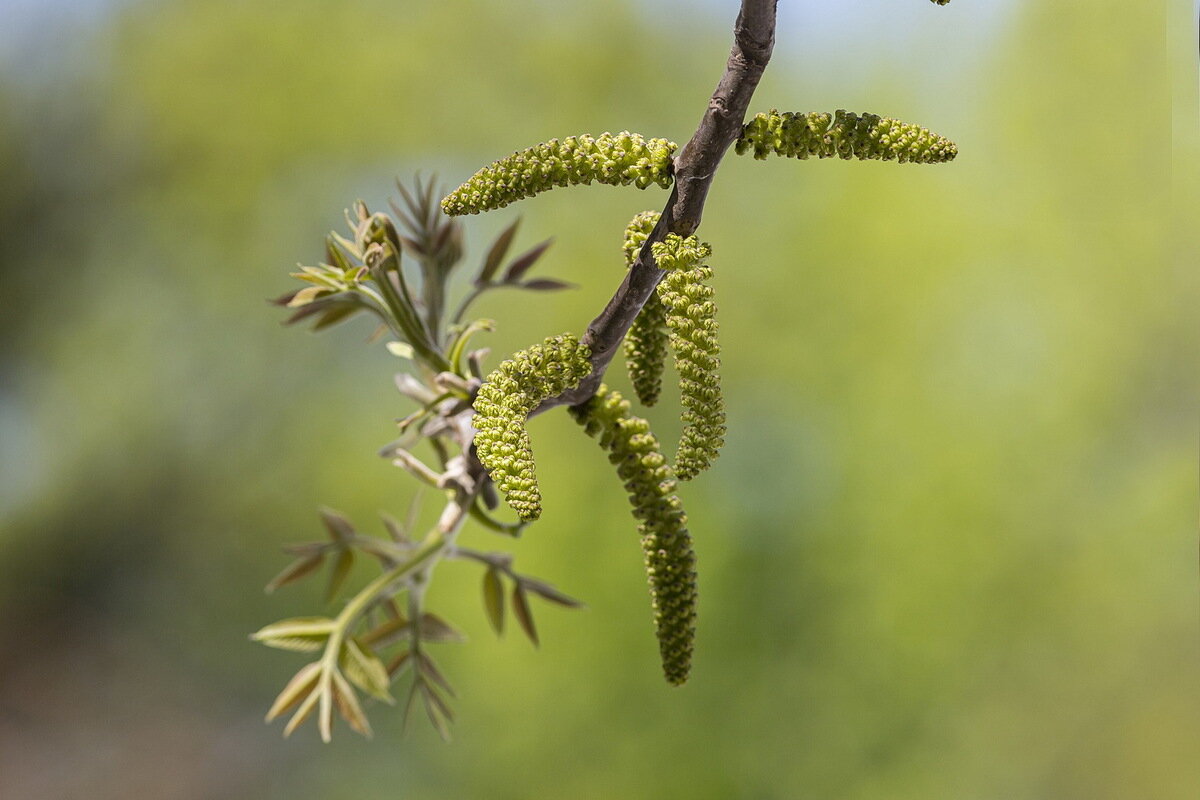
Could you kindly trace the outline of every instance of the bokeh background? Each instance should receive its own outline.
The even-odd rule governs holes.
[[[871,111],[923,124],[958,141],[962,155],[949,167],[727,159],[712,191],[702,234],[714,245],[730,433],[717,467],[683,489],[702,568],[700,639],[692,682],[674,691],[660,680],[637,541],[620,487],[600,453],[561,412],[533,425],[547,510],[516,544],[468,531],[476,547],[512,547],[519,566],[586,600],[587,610],[540,609],[541,650],[512,632],[497,642],[481,615],[477,572],[467,565],[440,569],[433,605],[472,637],[441,657],[459,692],[454,742],[446,746],[420,720],[402,735],[399,709],[372,708],[377,738],[367,743],[344,729],[325,747],[310,726],[285,742],[261,714],[303,657],[251,644],[246,634],[275,619],[323,610],[317,585],[264,594],[285,543],[320,538],[316,507],[327,503],[374,530],[381,509],[403,514],[414,487],[375,453],[410,407],[391,384],[400,362],[367,339],[365,322],[318,335],[285,327],[265,299],[292,288],[286,272],[321,257],[322,238],[356,197],[379,207],[416,170],[455,183],[486,161],[553,135],[621,128],[686,140],[728,54],[733,0],[569,3],[381,0],[0,0],[0,798],[1088,798],[1194,798],[1200,783],[1196,529],[1198,218],[1195,12],[1187,3],[1084,3],[782,0],[777,51],[754,108]],[[605,188],[558,191],[469,222],[469,267],[501,226],[524,214],[519,247],[558,237],[538,271],[580,284],[573,293],[492,296],[479,308],[501,322],[490,343],[499,355],[563,330],[581,331],[621,278],[620,231],[633,212],[661,206],[664,194]],[[675,434],[670,404],[649,414],[668,440]]]

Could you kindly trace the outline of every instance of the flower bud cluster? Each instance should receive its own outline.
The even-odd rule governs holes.
[[[686,681],[689,672],[695,632],[696,606],[696,583],[695,556],[681,503],[673,493],[676,485],[673,473],[646,421],[630,414],[630,403],[602,384],[596,395],[587,402],[569,410],[590,436],[599,438],[601,446],[607,450],[629,495],[634,517],[638,520],[664,674],[669,684],[678,685]]]
[[[654,182],[666,189],[673,180],[672,154],[677,147],[676,143],[660,138],[647,139],[638,134],[623,132],[614,135],[606,132],[595,138],[587,134],[549,141],[511,155],[481,169],[442,200],[442,209],[450,216],[477,213],[498,208],[556,187],[597,182],[612,185],[635,185],[642,190]]]
[[[653,406],[657,401],[661,390],[662,376],[668,348],[668,340],[666,311],[657,294],[652,293],[633,322],[624,341],[624,351],[628,372],[638,399],[644,406]],[[631,267],[639,254],[644,243],[661,216],[659,212],[647,211],[635,216],[626,228],[623,246],[627,267]]]
[[[716,307],[713,301],[712,270],[704,262],[711,253],[711,247],[694,236],[684,238],[670,233],[662,242],[655,243],[652,248],[658,267],[668,272],[656,289],[666,312],[666,321],[676,369],[680,376],[683,429],[676,457],[675,471],[681,480],[688,480],[711,465],[724,441],[725,412],[718,374],[720,349],[717,337]]]
[[[477,432],[474,439],[479,459],[522,521],[535,521],[541,514],[541,498],[535,475],[533,456],[526,424],[527,416],[544,400],[576,387],[591,372],[590,349],[571,334],[562,334],[515,354],[486,377],[473,404],[475,412],[472,423]]]
[[[957,154],[957,146],[949,140],[920,127],[871,114],[860,115],[839,109],[833,117],[826,113],[781,113],[773,110],[769,113],[760,113],[743,127],[743,133],[736,143],[736,153],[742,154],[751,149],[756,159],[766,159],[770,153],[802,159],[811,157],[826,158],[894,160],[903,163],[939,163],[953,160]]]

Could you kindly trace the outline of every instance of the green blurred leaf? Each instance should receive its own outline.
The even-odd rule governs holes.
[[[329,508],[322,508],[319,513],[333,541],[342,544],[347,544],[354,538],[355,530],[351,522],[338,512]]]
[[[299,617],[285,620],[268,625],[251,635],[251,639],[275,648],[302,651],[312,651],[320,648],[334,629],[336,623],[331,619],[323,617]]]
[[[504,590],[499,572],[494,568],[489,568],[483,575],[483,597],[486,614],[495,632],[499,635],[503,633],[504,623]]]
[[[270,722],[280,715],[288,711],[310,695],[316,685],[320,672],[320,661],[307,664],[298,671],[279,694],[266,715],[265,721]]]
[[[548,601],[569,608],[579,608],[584,607],[584,603],[561,592],[549,584],[523,575],[520,579],[520,584],[527,590],[534,593]]]
[[[336,598],[354,563],[354,551],[348,547],[343,547],[337,554],[330,576],[325,598],[326,602],[331,602]]]
[[[294,560],[272,579],[265,588],[266,593],[270,593],[281,587],[301,580],[311,574],[321,566],[324,560],[324,552],[318,552],[308,556]]]
[[[347,679],[372,696],[390,704],[395,703],[388,690],[390,682],[387,669],[381,660],[366,645],[352,639],[344,644],[341,665]]]
[[[517,283],[544,253],[554,240],[552,238],[546,240],[527,251],[513,261],[506,270],[503,282],[509,284]]]
[[[351,729],[369,739],[372,735],[372,730],[353,689],[342,674],[335,670],[332,674],[333,701],[339,713],[351,728]],[[326,720],[322,730],[322,736],[325,741],[329,741],[331,733],[329,724]]]
[[[513,611],[525,633],[535,646],[539,646],[539,639],[532,614],[528,605],[526,593],[519,583],[513,586],[512,597],[512,603]]]
[[[479,274],[475,281],[477,287],[487,285],[500,267],[518,229],[521,220],[518,216],[494,241],[489,250]]]
[[[418,626],[420,638],[424,641],[439,643],[462,643],[466,641],[466,636],[437,615],[427,612],[421,615]]]

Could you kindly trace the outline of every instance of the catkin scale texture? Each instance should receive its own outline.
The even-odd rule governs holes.
[[[661,390],[663,372],[668,349],[668,336],[666,311],[656,292],[651,294],[628,331],[623,346],[627,368],[635,393],[644,406],[653,406],[658,400]],[[646,211],[635,216],[627,226],[624,237],[623,248],[627,267],[631,267],[661,215],[655,211]]]
[[[664,675],[668,682],[676,686],[685,682],[689,674],[694,641],[697,597],[695,559],[685,513],[679,500],[673,493],[677,481],[645,419],[631,415],[629,402],[603,384],[595,396],[585,403],[569,410],[589,435],[598,438],[628,492],[641,539]]]
[[[562,334],[515,354],[486,377],[473,404],[475,412],[472,423],[476,430],[474,441],[479,459],[497,485],[507,502],[524,522],[535,521],[541,514],[541,498],[534,470],[533,454],[526,424],[528,415],[544,400],[576,387],[591,372],[590,349],[571,334]]]
[[[742,134],[734,146],[739,155],[751,150],[755,159],[766,159],[771,153],[802,159],[839,157],[843,159],[879,160],[931,164],[951,161],[957,156],[957,146],[949,140],[920,127],[871,114],[857,114],[840,109],[832,116],[822,112],[806,113],[780,112],[773,110],[768,113],[760,113],[744,126]]]
[[[678,145],[665,139],[649,138],[624,131],[617,134],[604,133],[594,138],[587,134],[551,140],[503,158],[481,169],[442,200],[442,209],[450,216],[472,214],[499,208],[557,187],[597,182],[610,185],[634,185],[643,189],[652,184],[669,187],[673,179],[672,155]]]
[[[676,457],[675,471],[680,480],[688,480],[708,468],[717,456],[726,432],[725,413],[718,372],[720,347],[717,338],[716,308],[711,285],[712,270],[704,263],[711,253],[711,248],[693,236],[685,238],[670,233],[662,242],[655,243],[652,249],[657,265],[667,272],[656,290],[665,310],[670,346],[680,381],[683,429]]]

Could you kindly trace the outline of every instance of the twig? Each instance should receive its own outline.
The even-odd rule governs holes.
[[[644,244],[638,258],[605,308],[590,324],[583,340],[591,349],[592,372],[576,388],[543,402],[533,413],[537,414],[556,406],[580,404],[593,396],[628,329],[665,273],[656,267],[650,247],[671,233],[689,237],[700,224],[709,188],[724,154],[738,137],[751,99],[773,50],[777,0],[743,0],[734,29],[734,43],[723,74],[696,131],[674,160],[675,184],[659,222]]]

